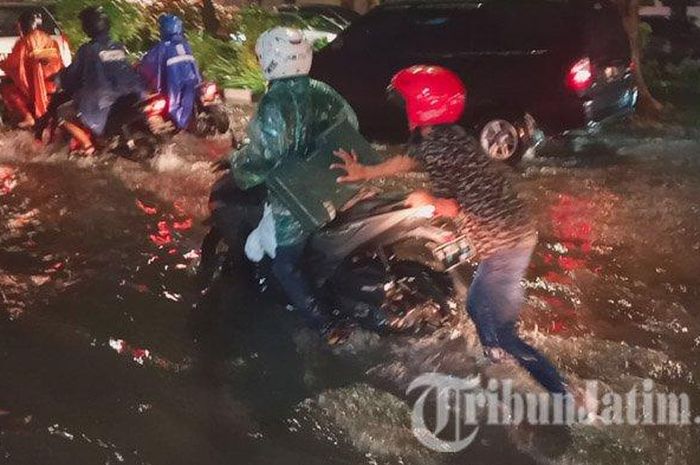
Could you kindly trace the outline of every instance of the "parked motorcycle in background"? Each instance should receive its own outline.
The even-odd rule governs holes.
[[[162,141],[161,137],[152,131],[149,123],[152,118],[162,117],[168,106],[163,98],[151,98],[143,100],[139,94],[129,94],[117,99],[109,113],[103,134],[99,136],[91,133],[90,137],[96,149],[102,152],[109,152],[115,155],[135,161],[147,161],[155,156]],[[63,106],[70,101],[70,96],[63,91],[59,91],[52,98],[46,115],[38,120],[35,129],[35,137],[39,140],[43,140],[46,129],[51,134],[50,139],[56,137],[69,139],[70,135],[65,131],[60,131],[60,123]]]
[[[137,94],[132,94],[121,98],[115,102],[107,121],[104,134],[99,137],[95,138],[95,144],[98,148],[105,149],[119,156],[135,161],[147,161],[155,156],[162,141],[160,136],[151,130],[149,122],[154,115],[163,113],[166,109],[163,101],[156,99],[141,100]]]
[[[216,84],[212,82],[204,82],[199,88],[199,96],[196,109],[197,114],[194,123],[193,133],[200,137],[207,137],[219,134],[223,134],[227,132],[229,128],[229,118],[224,105],[220,90]]]

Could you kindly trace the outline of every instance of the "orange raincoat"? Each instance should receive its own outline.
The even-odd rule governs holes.
[[[46,113],[50,97],[56,90],[56,86],[51,78],[62,69],[63,65],[58,44],[46,33],[37,29],[18,39],[12,51],[4,61],[0,63],[0,67],[12,81],[12,88],[4,89],[3,96],[11,95],[8,104],[21,112],[23,107],[27,109],[33,109],[34,116],[38,118]],[[24,102],[12,101],[23,97]]]

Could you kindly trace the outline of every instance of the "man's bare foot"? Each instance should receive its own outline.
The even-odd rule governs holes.
[[[575,407],[578,414],[580,411],[580,417],[585,419],[585,423],[592,425],[600,425],[601,419],[598,414],[599,404],[599,400],[595,397],[586,389],[580,386],[570,387],[568,390],[574,402]]]
[[[34,118],[30,115],[28,115],[24,120],[19,123],[18,122],[18,127],[22,129],[30,128],[34,126],[35,122]]]
[[[83,157],[89,157],[95,155],[96,151],[95,146],[91,146],[86,148],[81,148],[71,151],[70,154],[73,155]]]
[[[330,328],[324,332],[324,336],[328,345],[333,346],[341,344],[345,342],[350,336],[354,330],[353,326],[346,324],[341,324]]]
[[[486,357],[494,363],[500,363],[505,362],[508,358],[507,352],[503,349],[499,347],[486,347],[484,350]]]

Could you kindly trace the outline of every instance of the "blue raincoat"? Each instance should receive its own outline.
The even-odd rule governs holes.
[[[110,110],[115,102],[121,97],[134,93],[143,94],[144,88],[143,81],[127,60],[127,54],[123,45],[113,42],[107,34],[85,44],[80,47],[72,64],[61,72],[60,78],[62,89],[70,95],[76,104],[82,123],[98,136],[103,134]]]
[[[169,113],[171,119],[180,130],[187,127],[193,114],[197,96],[198,88],[202,81],[200,73],[190,45],[182,34],[174,34],[165,37],[144,56],[140,66],[140,71],[151,90],[167,97]]]

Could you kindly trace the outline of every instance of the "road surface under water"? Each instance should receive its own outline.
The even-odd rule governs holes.
[[[245,277],[235,276],[221,282],[204,298],[197,293],[193,273],[205,227],[207,191],[214,179],[207,165],[227,150],[226,141],[202,142],[183,137],[148,167],[121,160],[69,160],[65,153],[36,148],[25,134],[5,133],[0,144],[0,464],[158,464],[453,464],[697,464],[699,436],[697,427],[574,426],[565,433],[534,428],[483,427],[474,445],[457,454],[439,454],[422,447],[412,435],[406,386],[421,373],[435,371],[457,375],[513,378],[518,389],[538,389],[522,370],[512,365],[493,366],[484,360],[472,325],[467,321],[429,336],[379,337],[357,331],[347,343],[330,351],[309,335],[287,309],[270,296],[260,295]],[[595,147],[581,153],[529,161],[513,177],[537,218],[541,238],[527,279],[528,298],[521,329],[526,338],[548,355],[573,384],[594,378],[623,393],[647,377],[665,389],[688,393],[700,415],[698,354],[700,350],[700,162],[698,142],[646,140],[620,147]]]

